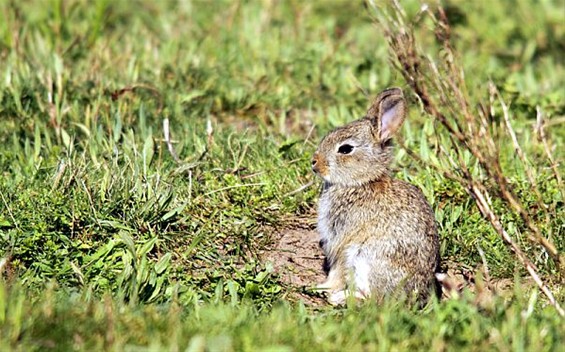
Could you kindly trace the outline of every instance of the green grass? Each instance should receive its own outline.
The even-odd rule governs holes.
[[[236,350],[264,351],[319,350],[325,351],[362,350],[443,350],[457,347],[472,350],[530,350],[549,351],[556,350],[563,341],[562,321],[554,312],[552,307],[535,308],[539,303],[537,294],[527,295],[523,298],[506,301],[499,299],[482,308],[477,308],[470,296],[460,301],[435,302],[423,311],[410,310],[400,303],[389,302],[380,307],[370,304],[338,310],[324,309],[313,312],[302,305],[277,304],[267,314],[248,303],[231,302],[223,303],[220,297],[204,305],[179,305],[178,302],[164,305],[132,305],[108,296],[104,300],[90,299],[80,295],[60,296],[51,288],[46,291],[43,301],[25,304],[20,291],[12,291],[4,311],[1,348],[17,347],[22,350],[37,349],[78,350],[151,350],[228,351]]]
[[[62,1],[0,1],[0,260],[4,259],[0,285],[0,348],[20,350],[121,349],[256,350],[365,350],[444,349],[557,350],[565,339],[562,321],[536,290],[518,288],[488,304],[477,303],[471,294],[460,300],[435,302],[422,311],[413,311],[391,301],[380,308],[369,304],[341,309],[306,307],[290,298],[291,290],[259,257],[274,232],[291,226],[297,220],[313,225],[319,182],[310,171],[310,157],[321,137],[332,128],[363,115],[371,96],[387,86],[406,84],[390,64],[386,42],[361,3],[337,2],[235,2],[97,1],[92,4]],[[484,100],[490,79],[511,106],[514,126],[525,151],[540,158],[544,151],[531,130],[538,105],[553,123],[546,128],[557,160],[565,158],[565,69],[562,58],[565,40],[565,19],[562,1],[521,2],[511,3],[455,2],[447,7],[472,98]],[[400,149],[396,162],[397,176],[420,186],[434,207],[441,234],[443,259],[473,271],[482,265],[479,247],[483,250],[492,276],[520,281],[528,275],[475,207],[465,190],[432,170],[419,166]],[[565,221],[562,194],[545,167],[535,177],[552,217],[549,221],[534,216],[545,236],[551,238],[562,254],[565,247]],[[411,114],[401,133],[407,146],[425,159],[433,153],[427,139],[443,144],[447,136],[434,137],[434,125],[411,100]],[[563,280],[546,252],[526,240],[525,228],[513,213],[502,219],[551,284],[559,300],[564,303]],[[534,195],[511,145],[503,145],[501,159],[522,202],[535,206]],[[163,118],[170,119],[172,139],[180,164],[168,152],[163,133]],[[437,46],[424,23],[414,30],[431,52]],[[408,2],[407,13],[416,13],[419,4]],[[293,192],[311,181],[316,183],[300,192]]]

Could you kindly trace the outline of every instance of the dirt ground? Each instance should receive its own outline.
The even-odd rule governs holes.
[[[319,237],[316,230],[300,228],[294,229],[286,229],[274,234],[274,242],[271,249],[263,253],[263,261],[272,263],[274,270],[281,278],[284,283],[293,287],[293,299],[301,299],[307,304],[312,304],[316,305],[324,302],[322,296],[309,291],[315,285],[324,281],[325,275],[322,269],[323,255],[321,250],[318,245]]]

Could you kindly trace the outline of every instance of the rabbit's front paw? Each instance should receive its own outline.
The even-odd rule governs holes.
[[[362,300],[366,298],[366,295],[359,291],[356,291],[352,294],[351,291],[347,290],[342,290],[338,291],[335,291],[330,294],[328,298],[328,302],[332,305],[336,306],[340,305],[344,305],[349,297],[352,295],[357,299]]]
[[[323,283],[317,285],[315,290],[330,292],[343,290],[345,288],[345,284],[343,278],[342,271],[338,268],[334,268],[329,271],[327,280]]]

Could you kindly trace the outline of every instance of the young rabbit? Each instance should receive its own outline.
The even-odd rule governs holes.
[[[332,131],[321,142],[313,157],[312,170],[324,180],[318,211],[318,230],[321,236],[320,245],[325,255],[324,269],[328,275],[327,281],[317,287],[329,292],[329,303],[342,305],[350,293],[359,298],[372,297],[379,300],[393,293],[402,293],[424,304],[435,287],[435,274],[439,264],[439,241],[433,211],[419,188],[403,181],[392,178],[390,174],[390,165],[393,158],[391,137],[401,128],[406,112],[406,104],[401,88],[390,88],[380,93],[364,117]]]

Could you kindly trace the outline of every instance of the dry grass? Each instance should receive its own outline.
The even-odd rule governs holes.
[[[544,132],[544,122],[538,106],[537,125],[537,135],[545,150],[545,159],[538,159],[529,155],[521,148],[512,125],[509,108],[493,82],[486,82],[488,101],[476,101],[471,98],[465,80],[465,73],[458,61],[458,55],[451,42],[452,31],[444,9],[440,6],[433,8],[423,5],[419,13],[412,21],[408,20],[405,12],[397,1],[393,1],[391,7],[387,9],[377,7],[372,3],[377,24],[383,29],[393,57],[392,63],[401,74],[429,117],[434,119],[448,134],[449,143],[437,149],[436,159],[423,159],[411,153],[418,161],[441,172],[445,177],[458,183],[472,196],[480,212],[501,237],[561,316],[565,316],[565,312],[540,275],[534,260],[524,252],[501,219],[504,213],[513,213],[519,216],[524,230],[524,237],[541,248],[551,258],[546,261],[548,266],[552,261],[556,267],[557,281],[562,283],[565,276],[565,258],[557,249],[552,240],[544,235],[533,215],[513,189],[510,172],[503,169],[500,157],[500,144],[511,142],[530,183],[530,189],[537,201],[536,216],[547,223],[550,218],[557,215],[556,207],[544,203],[535,178],[536,170],[548,165],[553,172],[551,176],[563,194],[562,178],[551,152],[552,146]],[[423,51],[414,34],[414,24],[427,20],[431,22],[439,48],[434,57]],[[492,204],[499,200],[502,204],[496,208]],[[502,118],[504,123],[498,122]]]

